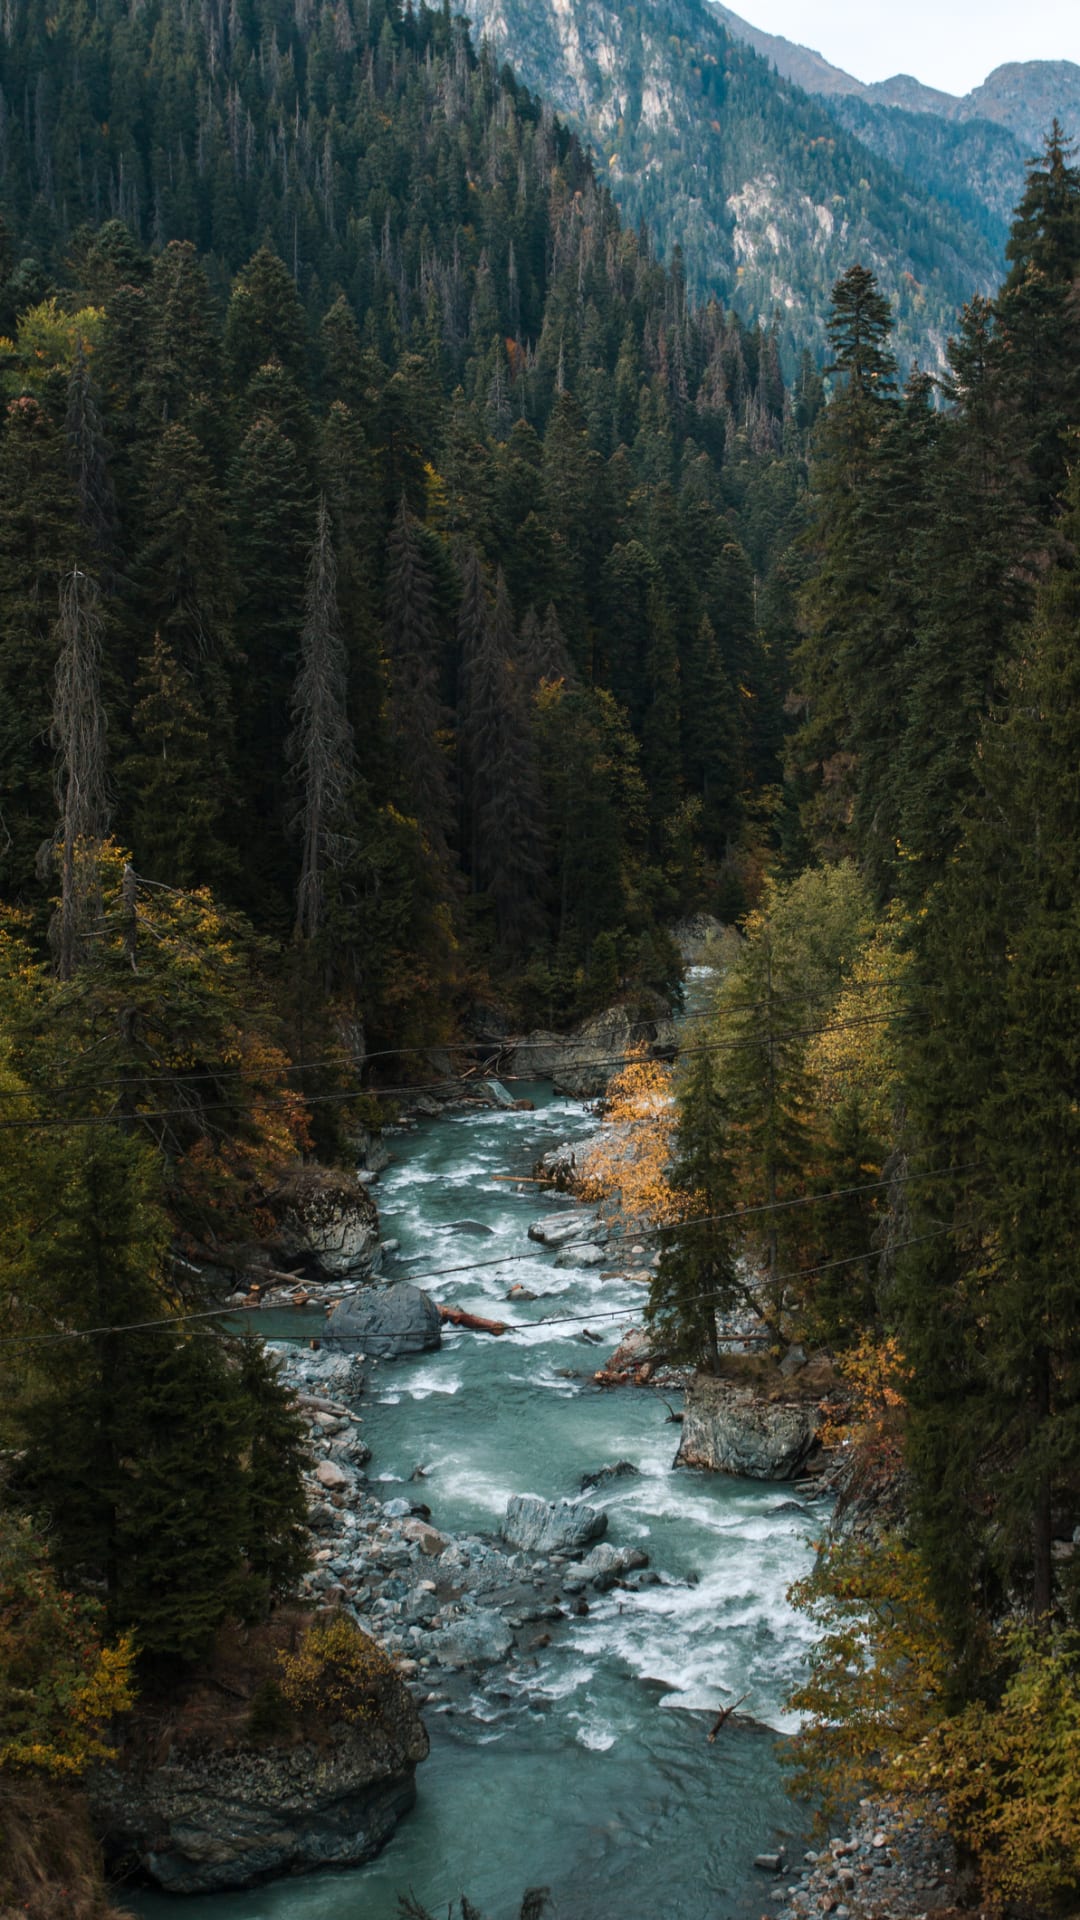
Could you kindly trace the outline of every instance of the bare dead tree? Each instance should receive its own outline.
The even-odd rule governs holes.
[[[347,712],[347,667],[340,627],[331,521],[324,496],[320,498],[315,536],[308,567],[300,665],[292,696],[293,727],[286,748],[302,796],[297,821],[303,842],[298,884],[295,929],[297,938],[316,936],[323,921],[325,873],[340,863],[343,844],[339,826],[355,770],[354,739]]]
[[[99,589],[92,576],[76,568],[62,579],[56,636],[58,643],[51,737],[56,753],[55,792],[60,815],[53,845],[60,861],[61,895],[52,931],[58,977],[68,981],[76,971],[98,882],[98,853],[109,821],[106,776],[106,718],[101,695],[102,645]]]

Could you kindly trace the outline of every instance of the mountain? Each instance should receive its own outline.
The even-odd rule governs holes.
[[[1055,116],[1070,134],[1080,134],[1080,66],[1068,61],[1009,62],[995,69],[982,84],[961,97],[935,89],[906,74],[868,85],[828,61],[817,51],[760,30],[717,1],[709,0],[713,11],[732,35],[754,49],[784,77],[825,102],[836,121],[923,190],[947,201],[966,219],[975,222],[1000,253],[1022,191],[1028,161],[1039,151]]]
[[[900,360],[939,365],[958,308],[977,291],[990,291],[1000,272],[1000,234],[988,231],[984,205],[976,195],[967,212],[908,176],[893,159],[838,123],[829,104],[803,91],[727,28],[719,10],[704,0],[473,0],[474,23],[530,86],[544,93],[588,140],[626,216],[649,223],[666,251],[681,246],[692,287],[721,291],[743,318],[768,323],[778,314],[784,357],[789,368],[804,344],[824,352],[824,321],[831,286],[856,259],[874,271],[896,310]]]
[[[865,83],[833,64],[816,51],[753,26],[717,0],[709,0],[713,10],[733,36],[750,45],[783,75],[810,93],[831,98],[853,96],[878,105],[938,116],[953,122],[988,121],[1011,132],[1027,156],[1042,150],[1043,140],[1055,115],[1068,131],[1080,132],[1080,66],[1066,60],[1003,63],[980,85],[961,97],[930,87],[910,75],[895,75],[881,82]]]

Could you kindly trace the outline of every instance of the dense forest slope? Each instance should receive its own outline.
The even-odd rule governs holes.
[[[268,3],[235,14],[163,0],[143,8],[26,10],[0,53],[6,132],[5,384],[11,400],[0,448],[0,589],[4,594],[4,887],[28,904],[46,897],[34,864],[56,821],[50,734],[62,583],[77,566],[93,581],[107,759],[98,811],[151,879],[212,884],[271,933],[297,929],[322,941],[331,980],[362,1001],[370,1035],[386,1046],[416,1017],[439,1030],[470,970],[532,962],[529,992],[546,1013],[586,1006],[626,973],[663,987],[672,965],[652,929],[723,874],[733,908],[744,898],[764,796],[778,781],[788,596],[777,562],[798,504],[801,449],[821,388],[804,367],[797,416],[787,407],[775,335],[747,330],[714,302],[700,308],[619,217],[574,137],[440,13],[330,7],[287,21]]]
[[[626,215],[646,221],[666,249],[681,245],[693,286],[722,291],[745,319],[767,322],[778,312],[785,363],[792,368],[804,343],[822,355],[828,294],[838,274],[856,257],[872,268],[897,308],[897,344],[903,360],[938,366],[955,310],[975,292],[990,292],[999,270],[994,247],[977,223],[899,171],[892,156],[877,157],[825,109],[775,72],[767,61],[727,31],[710,0],[648,0],[629,8],[594,0],[523,5],[522,0],[478,0],[471,11],[476,27],[528,82],[548,95],[590,142]]]
[[[830,63],[813,50],[756,28],[716,0],[709,3],[733,36],[753,47],[779,74],[825,102],[835,121],[904,174],[910,183],[954,206],[963,218],[979,225],[1002,254],[1013,211],[1021,198],[1028,162],[1039,153],[1054,118],[1070,130],[1080,126],[1080,67],[1069,61],[1010,63],[995,69],[982,84],[961,98],[927,86],[906,74],[868,85]]]

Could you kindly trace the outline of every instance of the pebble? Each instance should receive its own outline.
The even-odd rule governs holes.
[[[901,1824],[892,1805],[863,1800],[848,1836],[833,1835],[822,1850],[806,1849],[798,1883],[769,1895],[779,1910],[776,1920],[882,1920],[934,1920],[935,1913],[958,1905],[955,1854],[948,1837],[931,1821],[916,1818]],[[762,1856],[754,1862],[759,1866],[779,1856]]]

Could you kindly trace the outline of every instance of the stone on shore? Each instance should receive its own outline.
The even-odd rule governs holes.
[[[96,1769],[88,1784],[93,1811],[109,1860],[137,1860],[148,1877],[169,1894],[195,1894],[247,1887],[280,1875],[360,1865],[378,1852],[415,1799],[414,1768],[428,1753],[428,1737],[407,1688],[396,1673],[388,1672],[379,1679],[377,1714],[360,1724],[338,1723],[313,1739],[264,1746],[248,1741],[207,1751],[204,1741],[187,1748],[175,1744],[164,1763],[148,1768],[109,1763]]]
[[[549,1502],[533,1495],[516,1495],[509,1501],[501,1532],[508,1544],[520,1550],[536,1554],[579,1553],[607,1532],[607,1513],[580,1502]]]
[[[620,1071],[632,1054],[643,1047],[655,1056],[673,1053],[677,1043],[675,1024],[667,1015],[642,1019],[632,1008],[620,1004],[590,1017],[565,1035],[539,1029],[516,1042],[500,1064],[508,1079],[550,1079],[557,1090],[577,1099],[596,1099],[604,1094],[613,1075]]]
[[[386,1286],[365,1289],[341,1299],[328,1318],[324,1337],[327,1343],[347,1352],[362,1351],[379,1360],[399,1358],[437,1349],[441,1343],[441,1324],[437,1305],[426,1292],[404,1280]]]

